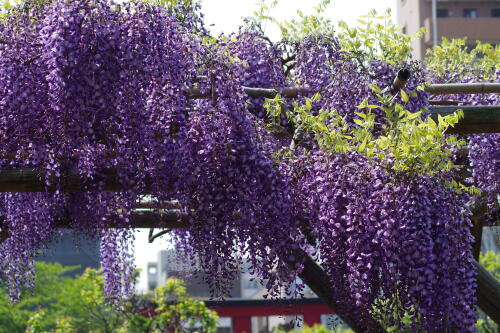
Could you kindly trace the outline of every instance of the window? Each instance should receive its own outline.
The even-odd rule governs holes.
[[[493,8],[491,11],[491,16],[494,17],[500,18],[500,8]]]
[[[463,12],[463,16],[466,18],[477,18],[477,9],[473,8],[465,8]]]
[[[437,17],[440,18],[445,18],[449,17],[449,10],[446,8],[438,8],[437,11]]]

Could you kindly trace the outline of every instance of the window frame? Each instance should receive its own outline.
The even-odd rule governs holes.
[[[436,15],[437,13],[437,18],[446,18],[450,17],[450,12],[448,8],[437,8]],[[441,15],[444,14],[445,12],[445,15]]]
[[[478,12],[477,8],[464,8],[463,11],[463,17],[466,18],[472,18],[470,19],[478,18]],[[475,13],[472,15],[470,14]]]

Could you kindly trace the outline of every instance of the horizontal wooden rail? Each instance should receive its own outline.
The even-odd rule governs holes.
[[[496,93],[500,94],[500,83],[451,83],[447,84],[432,84],[428,85],[423,89],[433,95],[462,94],[483,94]],[[274,98],[279,93],[282,97],[295,98],[299,96],[307,96],[316,93],[309,88],[305,87],[264,88],[243,86],[242,88],[249,97],[255,97]],[[207,99],[212,97],[211,92],[203,92],[199,89],[187,89],[187,97],[194,99]],[[406,81],[396,80],[394,84],[399,89],[403,87]]]
[[[189,223],[186,215],[180,210],[176,209],[152,210],[136,209],[131,213],[129,226],[119,221],[117,216],[115,220],[110,220],[106,221],[106,228],[127,228],[142,229],[146,228],[183,229],[189,227]],[[71,229],[72,227],[70,221],[66,219],[55,220],[56,227],[63,229]],[[2,228],[2,233],[0,236],[0,244],[8,237],[9,233],[8,229],[4,227]],[[0,227],[3,225],[4,221],[0,216]]]
[[[500,282],[494,278],[491,274],[476,261],[474,261],[478,273],[477,278],[477,283],[478,285],[476,294],[477,300],[477,304],[481,309],[485,313],[494,321],[500,326]]]
[[[83,179],[74,171],[70,171],[65,175],[62,176],[62,180],[58,186],[54,185],[47,186],[44,180],[46,177],[46,171],[29,168],[21,168],[19,169],[4,169],[0,170],[0,193],[5,192],[53,192],[57,190],[65,192],[73,192],[96,191],[95,184],[99,183],[103,185],[98,191],[107,192],[117,192],[131,188],[135,184],[124,185],[120,182],[116,170],[110,169],[104,170],[97,176],[90,180]],[[145,187],[145,194],[149,194],[153,181],[148,178],[143,180]],[[137,207],[139,208],[157,208],[152,204],[141,204],[145,207]]]
[[[500,83],[458,83],[436,84],[431,84],[424,89],[431,94],[434,95],[459,94],[486,94],[495,93],[500,94]]]
[[[242,88],[245,93],[250,97],[254,97],[273,98],[279,94],[283,97],[291,98],[295,98],[299,96],[306,96],[312,93],[311,90],[305,87],[295,87],[273,88],[267,88],[249,87],[243,86]],[[211,92],[204,92],[199,89],[195,88],[187,90],[187,94],[188,98],[195,99],[207,99],[212,97]]]
[[[500,133],[500,106],[430,106],[429,111],[432,117],[437,120],[438,115],[444,116],[452,114],[458,110],[462,110],[464,114],[464,118],[457,124],[453,127],[449,128],[445,133],[452,134],[466,134],[489,133]]]

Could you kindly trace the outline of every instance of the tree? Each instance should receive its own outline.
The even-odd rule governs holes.
[[[143,313],[137,313],[133,310],[129,312],[128,327],[131,332],[152,332],[157,333],[166,332],[173,332],[178,333],[188,331],[194,331],[202,333],[215,333],[217,330],[217,314],[213,311],[208,309],[203,302],[194,300],[187,295],[184,282],[178,279],[170,278],[164,286],[159,287],[155,290],[153,299],[149,309],[150,315],[146,318]],[[137,308],[136,304],[130,305],[132,309]]]
[[[74,267],[64,267],[59,264],[36,263],[37,278],[35,290],[30,291],[25,289],[23,299],[18,303],[14,304],[8,299],[8,295],[5,284],[2,284],[0,296],[0,332],[11,332],[24,333],[26,329],[28,320],[39,308],[44,312],[37,316],[42,317],[45,327],[55,327],[57,319],[64,313],[77,317],[84,317],[78,301],[80,298],[79,291],[84,285],[78,281],[62,275],[76,268]]]
[[[180,332],[195,328],[200,332],[211,333],[216,332],[217,318],[216,313],[208,309],[202,301],[196,301],[188,296],[183,281],[176,279],[169,279],[166,285],[157,289],[152,297],[145,295],[137,295],[126,301],[121,309],[116,309],[106,298],[103,293],[103,277],[100,271],[93,269],[87,269],[82,276],[71,278],[62,275],[76,267],[64,267],[59,264],[48,264],[40,262],[37,265],[37,280],[36,288],[32,294],[27,293],[18,304],[13,305],[8,299],[6,291],[2,287],[0,307],[0,332],[11,333],[87,333],[91,332],[100,333],[113,333],[118,331],[143,333]]]

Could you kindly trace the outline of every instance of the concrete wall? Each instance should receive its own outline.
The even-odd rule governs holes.
[[[423,19],[421,19],[421,11],[420,0],[397,0],[397,16],[398,20],[397,24],[403,28],[403,33],[409,34],[413,34],[419,30],[424,24]],[[413,54],[414,59],[420,59],[423,52],[424,46],[423,41],[417,39],[412,42]]]
[[[467,37],[469,42],[473,44],[478,40],[495,44],[500,41],[500,18],[478,18],[474,19],[462,18],[439,18],[437,28],[439,40],[443,37],[452,38],[460,38]],[[428,46],[432,46],[432,18],[425,19],[424,25],[427,31],[424,37],[424,43]]]
[[[438,40],[442,37],[453,38],[460,38],[467,37],[472,45],[477,40],[494,44],[500,43],[500,18],[491,18],[491,10],[494,8],[500,8],[500,0],[491,0],[487,1],[483,0],[474,1],[456,0],[438,0],[438,8],[448,9],[449,18],[438,18]],[[415,59],[421,59],[425,54],[425,50],[432,45],[432,0],[397,0],[397,9],[398,25],[406,28],[406,33],[411,34],[415,33],[421,26],[425,27],[427,31],[423,39],[418,41],[414,41],[413,46],[414,50],[413,55]],[[478,18],[463,18],[463,11],[467,8],[475,8],[477,11]]]

